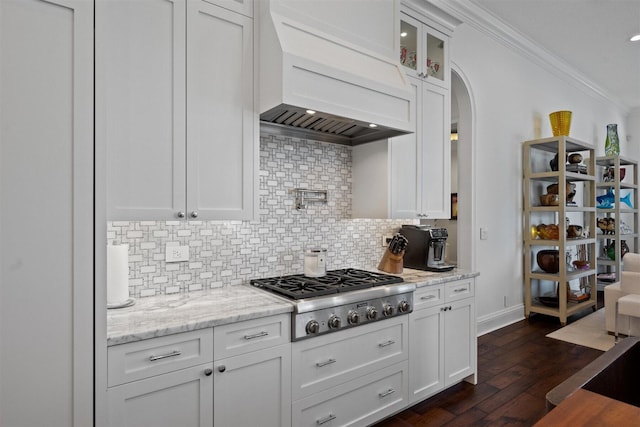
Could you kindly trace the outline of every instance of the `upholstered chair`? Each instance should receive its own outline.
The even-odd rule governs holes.
[[[640,294],[640,254],[634,253],[627,253],[623,258],[623,268],[620,281],[604,287],[606,323],[607,332],[615,333],[615,308],[617,300],[622,297],[629,294]],[[624,315],[619,315],[618,320],[619,324],[617,330],[626,335],[630,331],[632,336],[640,336],[640,318],[632,317]]]

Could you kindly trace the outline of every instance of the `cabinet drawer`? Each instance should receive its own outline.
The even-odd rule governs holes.
[[[217,360],[286,343],[290,341],[290,315],[286,314],[272,316],[214,327],[214,359]]]
[[[336,387],[295,402],[292,406],[292,425],[302,427],[335,426],[369,425],[401,409],[407,405],[408,384],[407,362],[405,361],[359,378],[351,382]]]
[[[209,362],[213,362],[213,337],[212,328],[199,330],[114,346],[108,348],[108,386],[113,386]]]
[[[417,289],[414,293],[414,311],[438,305],[444,302],[443,286],[428,286]]]
[[[449,283],[445,285],[445,302],[450,302],[474,296],[474,289],[473,282],[470,278],[469,280],[463,280]]]
[[[408,315],[394,318],[347,330],[293,343],[292,348],[292,392],[294,400],[302,398],[407,359],[408,355],[407,347],[408,331],[407,325]]]

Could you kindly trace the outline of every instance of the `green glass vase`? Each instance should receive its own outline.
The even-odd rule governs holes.
[[[605,143],[605,156],[616,156],[620,154],[619,140],[618,135],[617,128],[617,124],[607,124],[607,135]]]

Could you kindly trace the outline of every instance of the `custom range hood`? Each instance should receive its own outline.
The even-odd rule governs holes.
[[[261,128],[269,132],[348,145],[355,145],[387,138],[415,131],[415,122],[411,114],[415,96],[410,90],[407,77],[398,61],[359,46],[322,31],[295,18],[281,2],[272,0],[260,3],[260,110]]]

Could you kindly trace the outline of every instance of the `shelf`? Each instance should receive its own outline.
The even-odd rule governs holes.
[[[596,248],[599,241],[596,237],[596,195],[597,169],[594,156],[595,148],[591,145],[570,137],[553,137],[523,142],[523,183],[524,201],[523,212],[524,216],[523,227],[525,302],[525,317],[533,313],[540,313],[558,317],[561,323],[565,324],[569,315],[594,306],[596,293],[592,292],[590,299],[579,302],[567,300],[564,296],[559,300],[559,307],[547,307],[536,301],[532,294],[548,291],[548,287],[554,287],[561,293],[565,293],[574,280],[595,290],[597,284],[596,277],[597,271]],[[560,193],[565,193],[563,182],[576,184],[576,205],[567,205],[563,202],[558,206],[538,206],[538,193],[545,183],[560,184]],[[558,272],[553,274],[539,270],[534,253],[545,246],[557,249],[560,253],[560,267]],[[566,153],[582,153],[583,160],[580,164],[589,173],[585,174],[566,170],[572,166],[561,161],[557,171],[550,171],[550,161],[558,154],[559,159],[564,159]],[[531,232],[537,224],[552,221],[561,227],[559,239],[551,240],[532,238]],[[591,268],[584,270],[575,269],[564,262],[564,252],[569,252],[576,256],[583,246],[586,251],[586,258],[581,254],[581,258],[589,261]],[[586,238],[568,238],[564,231],[564,218],[569,215],[573,224],[582,225],[585,230],[590,230],[591,236]],[[565,194],[560,194],[561,201]]]
[[[610,177],[607,181],[602,180],[596,183],[596,196],[604,195],[612,189],[615,194],[613,206],[605,208],[596,206],[598,219],[605,218],[615,218],[613,234],[605,234],[601,232],[596,235],[598,254],[600,254],[596,261],[598,266],[598,273],[611,274],[616,278],[613,282],[597,280],[598,286],[605,286],[620,280],[623,262],[622,257],[612,260],[602,255],[605,245],[613,245],[617,254],[621,249],[621,242],[625,241],[630,247],[631,251],[638,252],[638,192],[638,177],[637,162],[622,156],[605,156],[596,158],[596,177]],[[625,203],[621,202],[620,197],[628,197],[635,208],[631,208]],[[625,230],[635,230],[630,233],[622,233],[621,228],[621,222],[625,223]],[[620,181],[621,168],[625,168],[624,181]],[[612,174],[608,174],[606,170],[612,170]]]

